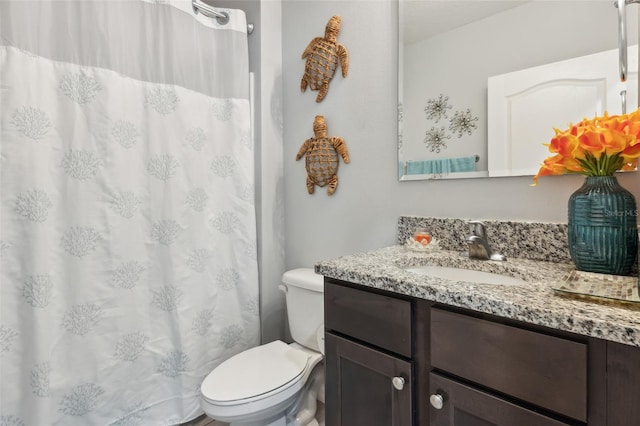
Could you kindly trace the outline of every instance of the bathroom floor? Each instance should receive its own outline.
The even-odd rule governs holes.
[[[203,415],[187,423],[185,423],[179,426],[228,426],[228,424],[217,421],[209,418],[205,415]]]

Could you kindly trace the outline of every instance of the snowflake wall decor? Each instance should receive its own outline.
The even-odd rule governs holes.
[[[424,109],[428,120],[433,120],[437,123],[441,119],[447,117],[447,110],[453,107],[448,103],[449,97],[442,94],[440,94],[438,98],[432,98],[427,101],[427,105]]]
[[[440,153],[441,149],[446,149],[447,147],[446,140],[451,138],[446,132],[444,127],[437,128],[433,127],[427,131],[425,137],[424,142],[427,147],[432,152]]]
[[[474,117],[471,112],[471,111],[468,107],[465,111],[456,111],[453,116],[450,120],[449,128],[460,139],[464,133],[471,135],[476,128],[477,130],[477,125],[478,117]]]

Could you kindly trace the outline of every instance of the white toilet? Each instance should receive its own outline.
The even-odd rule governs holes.
[[[201,386],[201,406],[208,417],[228,423],[233,426],[318,426],[315,418],[318,399],[324,403],[324,370],[322,362],[324,350],[324,323],[323,276],[315,273],[312,269],[301,268],[288,271],[284,274],[279,288],[285,292],[289,326],[294,343],[287,344],[279,340],[246,350],[224,361],[207,376]]]

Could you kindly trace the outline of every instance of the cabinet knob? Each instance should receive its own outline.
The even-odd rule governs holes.
[[[392,383],[395,389],[397,390],[401,390],[404,388],[405,380],[403,377],[397,376],[392,379]]]
[[[434,408],[439,410],[443,408],[444,404],[444,399],[442,395],[438,394],[432,394],[429,399],[431,404]]]

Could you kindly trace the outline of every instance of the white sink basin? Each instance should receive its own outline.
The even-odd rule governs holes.
[[[525,285],[526,281],[514,277],[493,273],[460,268],[437,266],[432,265],[405,269],[413,273],[444,279],[456,281],[463,281],[481,284],[514,285]]]

